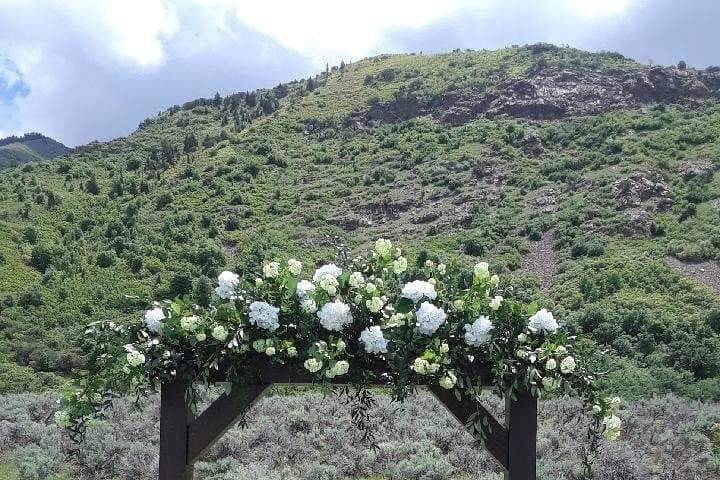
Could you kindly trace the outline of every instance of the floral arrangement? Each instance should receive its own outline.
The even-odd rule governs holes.
[[[367,256],[325,264],[306,277],[304,264],[296,260],[266,262],[258,274],[245,281],[230,270],[220,273],[211,303],[198,306],[184,299],[154,303],[138,322],[123,326],[109,321],[91,324],[87,330],[90,359],[87,370],[66,397],[56,419],[61,425],[80,435],[86,420],[102,414],[117,396],[132,394],[140,396],[157,389],[160,384],[181,375],[197,384],[209,384],[221,365],[229,366],[227,382],[242,384],[253,367],[263,362],[301,365],[321,384],[328,386],[332,380],[359,386],[381,383],[391,386],[394,396],[400,401],[418,384],[435,384],[455,392],[455,396],[474,398],[482,384],[476,372],[478,365],[490,366],[494,387],[504,396],[526,391],[539,398],[547,388],[584,397],[584,405],[591,418],[590,439],[618,437],[621,423],[614,413],[618,400],[603,398],[573,337],[567,335],[551,312],[514,300],[512,287],[503,284],[485,262],[476,264],[471,275],[459,276],[444,264],[428,260],[420,270],[410,273],[406,256],[388,240],[380,238]],[[376,365],[383,364],[383,378],[375,378]],[[482,435],[482,421],[477,420],[477,430]]]

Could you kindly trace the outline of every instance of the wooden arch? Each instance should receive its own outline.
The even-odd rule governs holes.
[[[222,394],[203,412],[195,418],[191,415],[189,401],[185,395],[190,383],[181,379],[161,385],[159,480],[193,480],[194,462],[239,419],[241,415],[273,384],[284,384],[299,385],[312,383],[313,377],[303,367],[268,364],[258,369],[255,381],[241,387],[233,388],[229,394]],[[475,413],[487,418],[484,446],[505,470],[505,480],[536,480],[536,456],[537,400],[529,394],[520,394],[517,399],[506,398],[505,424],[500,424],[479,402],[468,399],[458,400],[452,392],[433,384],[426,387],[449,411],[464,426]],[[489,378],[489,372],[483,369],[479,374],[485,379]],[[383,378],[383,371],[376,371],[377,378]]]

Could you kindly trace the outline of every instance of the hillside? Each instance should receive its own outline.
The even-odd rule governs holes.
[[[720,299],[702,277],[686,275],[687,262],[714,262],[720,254],[720,69],[644,66],[615,53],[589,53],[544,44],[494,51],[460,51],[439,55],[385,55],[338,67],[315,77],[255,92],[191,101],[146,120],[129,137],[83,146],[61,159],[25,165],[0,172],[0,392],[42,388],[60,382],[58,375],[80,365],[83,325],[92,320],[134,318],[151,297],[192,294],[192,279],[228,267],[250,276],[262,258],[295,256],[311,262],[334,254],[333,236],[354,249],[383,235],[401,243],[414,260],[438,255],[468,265],[482,258],[517,279],[519,296],[543,300],[574,331],[586,335],[588,348],[608,351],[608,387],[631,399],[668,391],[699,398],[720,398]]]
[[[34,161],[53,159],[71,152],[71,149],[53,139],[38,133],[29,133],[20,137],[12,136],[0,139],[0,168],[10,167]]]

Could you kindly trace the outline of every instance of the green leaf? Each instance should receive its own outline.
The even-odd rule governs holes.
[[[538,304],[535,302],[533,302],[529,304],[528,303],[527,310],[528,315],[534,315],[539,309]]]
[[[395,307],[395,310],[399,313],[408,313],[413,310],[414,304],[411,299],[405,298],[401,298]]]
[[[220,382],[224,390],[225,395],[229,396],[231,394],[232,390],[232,383],[230,382]]]
[[[286,287],[288,297],[291,297],[295,295],[297,288],[298,281],[295,277],[291,277],[289,278],[288,278],[285,284],[285,289]]]

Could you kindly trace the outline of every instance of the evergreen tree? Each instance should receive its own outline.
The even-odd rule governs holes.
[[[183,144],[184,153],[188,154],[192,153],[196,151],[198,146],[198,142],[196,136],[192,133],[187,134],[184,140],[184,146]]]
[[[221,106],[222,102],[222,98],[219,93],[220,92],[216,92],[216,93],[213,100],[214,105],[219,108]]]

